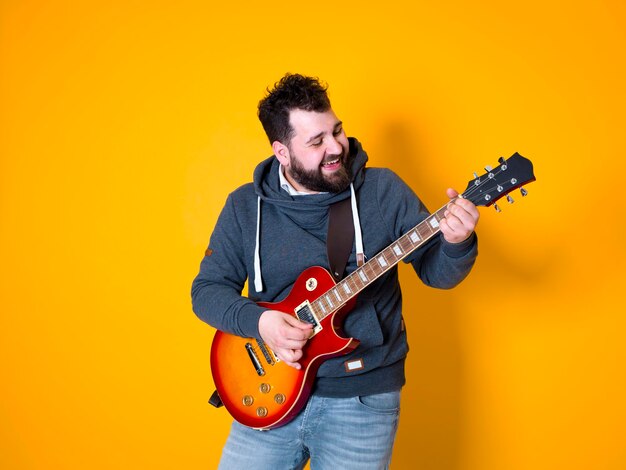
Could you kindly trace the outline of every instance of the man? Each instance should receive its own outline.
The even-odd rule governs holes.
[[[428,211],[408,186],[389,169],[366,168],[367,156],[357,139],[346,137],[343,125],[332,110],[325,88],[316,78],[287,73],[259,104],[258,113],[275,155],[261,162],[254,171],[254,182],[241,187],[230,194],[215,227],[192,292],[194,311],[200,318],[220,330],[240,336],[261,338],[282,361],[298,369],[304,346],[312,334],[311,324],[299,321],[293,314],[261,307],[256,302],[276,302],[286,297],[299,274],[309,266],[328,266],[326,246],[329,207],[336,202],[351,198],[355,243],[345,271],[354,272],[361,251],[371,258],[427,217]],[[312,394],[303,410],[288,424],[262,433],[234,422],[219,465],[224,469],[301,469],[310,458],[312,469],[388,469],[398,422],[400,391],[405,382],[404,363],[408,349],[403,319],[397,267],[393,267],[359,294],[355,308],[347,315],[343,328],[345,336],[357,338],[361,344],[349,354],[325,361],[319,369]],[[440,221],[441,234],[407,257],[424,283],[439,288],[453,288],[469,273],[478,251],[474,229],[479,217],[476,206],[461,197],[450,203],[444,219]],[[247,279],[250,280],[248,298],[240,296]],[[449,188],[447,194],[452,200],[458,193]]]

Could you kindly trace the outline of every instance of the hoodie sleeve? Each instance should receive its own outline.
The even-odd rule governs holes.
[[[444,289],[450,289],[456,286],[467,277],[473,266],[477,255],[477,237],[474,232],[468,239],[463,242],[456,244],[452,244],[446,241],[441,234],[437,235],[434,242],[425,250],[421,256],[411,262],[420,279],[428,286]]]
[[[477,254],[477,238],[475,232],[466,240],[458,244],[452,244],[446,241],[441,234],[436,235],[422,247],[411,254],[403,261],[411,263],[414,269],[423,283],[434,288],[450,289],[459,284],[469,273],[475,261]],[[380,214],[386,221],[392,232],[392,238],[396,239],[405,234],[430,214],[424,205],[411,189],[394,173],[388,170],[379,180],[378,189],[379,207],[386,207]]]
[[[266,310],[247,298],[241,296],[247,277],[242,230],[237,218],[232,195],[227,200],[211,236],[209,246],[201,263],[199,273],[193,281],[191,293],[193,310],[199,318],[219,330],[244,337],[258,337],[258,321],[261,314]]]

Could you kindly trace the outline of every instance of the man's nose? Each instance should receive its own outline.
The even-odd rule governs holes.
[[[330,137],[330,139],[326,149],[326,153],[332,155],[339,155],[343,152],[343,148],[340,142],[334,137]]]

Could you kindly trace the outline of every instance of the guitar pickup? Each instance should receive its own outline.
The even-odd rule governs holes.
[[[250,359],[256,371],[257,375],[261,376],[265,375],[265,371],[262,365],[252,344],[250,343],[246,343],[245,347],[248,353]]]
[[[310,306],[310,301],[306,300],[295,309],[296,316],[302,321],[313,325],[313,330],[315,334],[322,330],[322,326],[312,310]]]

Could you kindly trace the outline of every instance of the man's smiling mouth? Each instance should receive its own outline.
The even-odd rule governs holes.
[[[338,158],[328,161],[322,163],[322,167],[329,167],[337,164],[341,161],[339,160],[341,159]]]

